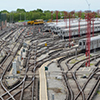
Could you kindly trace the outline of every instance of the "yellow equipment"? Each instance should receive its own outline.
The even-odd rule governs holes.
[[[28,21],[27,24],[29,25],[33,25],[34,23],[34,21]]]
[[[28,21],[27,24],[30,25],[34,25],[32,24],[37,25],[44,24],[44,23],[43,19],[39,19],[32,21]]]
[[[34,21],[31,21],[31,25],[35,24],[34,23]]]
[[[47,43],[45,43],[45,46],[47,46]]]
[[[53,21],[50,19],[46,22],[49,23]]]
[[[20,71],[17,71],[17,74],[20,74]]]
[[[27,24],[30,25],[31,23],[31,21],[28,21]]]
[[[43,19],[36,19],[38,20],[34,20],[34,25],[37,25],[44,24],[44,23]]]

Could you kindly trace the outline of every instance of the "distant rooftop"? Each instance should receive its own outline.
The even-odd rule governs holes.
[[[86,10],[85,13],[90,13],[92,11],[90,10]]]

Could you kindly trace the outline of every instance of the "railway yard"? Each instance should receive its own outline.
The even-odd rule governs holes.
[[[80,26],[80,34],[77,32],[79,32],[77,19],[73,19],[75,20],[71,23],[71,27],[67,26],[68,28],[66,29],[66,23],[63,22],[65,21],[58,22],[58,24],[56,24],[56,22],[47,23],[43,25],[24,25],[20,24],[20,22],[16,24],[16,23],[11,24],[10,26],[0,31],[0,100],[100,100],[100,22],[99,20],[94,22],[94,29],[92,23],[90,28],[91,32],[91,36],[90,51],[91,49],[90,58],[90,66],[86,66],[87,58],[87,57],[84,51],[85,51],[86,40],[84,39],[88,36],[86,36],[86,26],[87,22],[83,21],[81,21]],[[69,27],[71,32],[71,38],[69,43],[69,41]],[[92,35],[92,31],[94,30],[94,38]]]

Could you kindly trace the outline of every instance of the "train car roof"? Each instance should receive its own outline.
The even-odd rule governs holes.
[[[60,27],[58,28],[62,27],[66,27],[66,22],[60,22],[62,23],[57,23],[59,24],[54,26],[56,27]],[[79,22],[71,22],[71,26],[75,26],[76,24],[76,27],[79,23]],[[88,23],[86,21],[82,22],[81,20],[80,22],[80,26],[82,25],[86,25]],[[100,23],[100,21],[94,21],[94,23]],[[69,26],[69,22],[67,22],[67,26]],[[92,24],[92,23],[91,22],[91,24]]]
[[[91,41],[97,40],[100,39],[100,35],[93,37],[91,37]],[[86,38],[82,39],[78,40],[80,41],[86,41]]]
[[[70,28],[72,30],[77,30],[79,27],[72,27],[74,28]],[[65,32],[69,30],[69,28],[66,29],[67,28],[63,29],[60,29]],[[80,30],[81,29],[88,27],[86,26],[80,26]]]
[[[87,28],[87,26],[81,26],[80,25],[80,29]],[[70,28],[72,30],[75,30],[79,28],[79,27],[72,27],[74,28]],[[66,29],[65,27],[65,29],[61,29],[63,32],[64,30],[64,32],[69,30],[69,29],[69,28]],[[100,26],[100,24],[96,25],[93,26],[97,27],[95,26]]]

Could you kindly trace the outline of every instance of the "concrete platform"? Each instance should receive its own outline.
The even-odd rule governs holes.
[[[62,72],[58,66],[57,68],[57,64],[58,63],[55,62],[51,63],[48,67],[47,77],[48,87],[48,94],[49,100],[52,100],[52,96],[54,95],[54,100],[65,100],[66,98],[66,90],[67,92],[66,86],[65,86],[63,81]]]
[[[40,89],[39,100],[48,100],[47,93],[47,84],[46,80],[45,71],[44,65],[42,66],[41,67],[39,70],[40,84]]]

